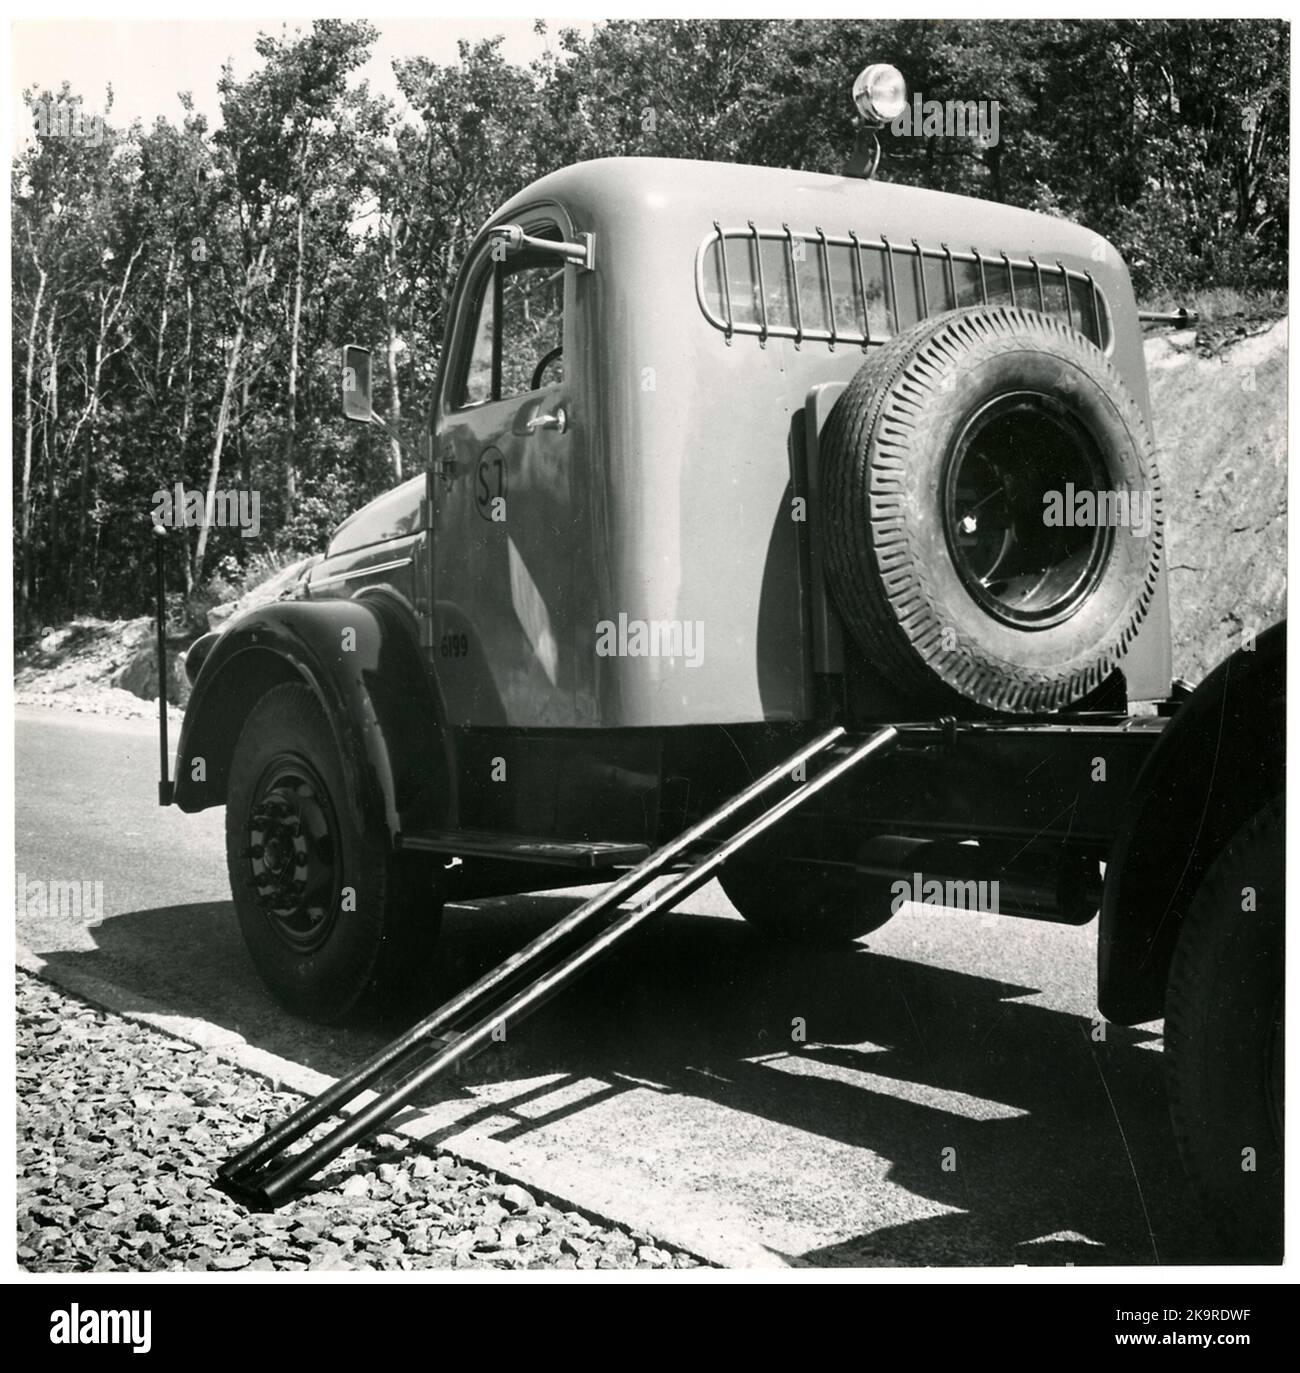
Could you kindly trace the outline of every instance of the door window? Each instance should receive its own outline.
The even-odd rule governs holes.
[[[553,259],[529,259],[527,254],[489,265],[480,284],[472,326],[466,338],[467,354],[458,406],[463,408],[521,395],[564,380],[564,362],[562,354],[565,268]],[[539,233],[539,237],[559,237],[555,230]]]

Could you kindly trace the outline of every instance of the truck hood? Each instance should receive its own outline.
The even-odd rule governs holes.
[[[413,534],[419,527],[419,505],[424,492],[424,474],[421,473],[378,497],[352,514],[337,527],[330,539],[326,552],[327,557]]]

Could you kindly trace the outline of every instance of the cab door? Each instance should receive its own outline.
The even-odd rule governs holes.
[[[572,356],[573,272],[552,256],[495,254],[489,243],[470,264],[444,373],[433,456],[433,543],[435,604],[433,652],[450,723],[462,726],[563,726],[577,723],[574,698],[573,479],[580,425],[565,359]],[[529,236],[562,239],[560,224],[546,217],[524,221]]]

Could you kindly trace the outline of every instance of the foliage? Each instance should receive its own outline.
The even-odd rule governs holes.
[[[881,177],[1025,206],[1083,221],[1120,247],[1141,293],[1164,299],[1216,289],[1260,295],[1286,282],[1288,29],[1278,21],[679,20],[605,22],[586,35],[564,30],[546,56],[522,69],[505,61],[500,40],[464,45],[450,65],[412,56],[395,64],[402,114],[357,78],[376,35],[370,24],[320,20],[303,32],[258,41],[261,66],[246,79],[222,73],[220,126],[214,130],[189,106],[182,122],[113,127],[110,91],[100,138],[49,124],[50,109],[82,109],[78,92],[27,92],[46,130],[12,161],[14,494],[18,628],[82,612],[130,615],[146,606],[150,587],[149,514],[160,488],[248,488],[261,494],[259,538],[222,527],[173,535],[171,574],[197,602],[210,600],[207,578],[237,586],[250,556],[279,560],[318,549],[340,518],[402,476],[435,380],[451,288],[474,235],[498,204],[534,178],[574,160],[613,155],[712,158],[835,172],[847,161],[856,131],[847,86],[868,57],[895,62],[925,99],[998,102],[998,137],[885,135]],[[407,442],[344,424],[337,409],[338,348],[351,340],[373,344],[378,401]]]

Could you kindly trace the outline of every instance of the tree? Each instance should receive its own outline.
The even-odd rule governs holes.
[[[464,44],[447,64],[412,55],[396,63],[400,106],[373,95],[357,75],[376,34],[369,24],[329,20],[259,39],[255,71],[222,73],[220,125],[212,130],[188,102],[180,122],[115,128],[109,91],[99,123],[70,88],[27,93],[37,136],[13,159],[11,240],[16,621],[24,630],[70,612],[134,613],[146,605],[150,587],[147,517],[156,491],[177,481],[203,492],[210,518],[217,489],[236,480],[263,495],[260,540],[205,523],[171,540],[195,615],[258,550],[274,559],[319,548],[339,519],[411,471],[404,461],[435,383],[452,290],[476,232],[502,202],[536,177],[574,161],[612,155],[712,158],[835,173],[845,164],[856,134],[849,83],[866,60],[893,60],[926,99],[998,102],[997,141],[958,131],[884,136],[880,178],[994,199],[1080,220],[1118,245],[1141,292],[1170,293],[1216,284],[1269,289],[1286,279],[1288,203],[1288,28],[1270,20],[677,20],[605,22],[586,34],[562,30],[543,58],[522,67],[506,61],[501,40]],[[399,438],[343,423],[337,411],[338,347],[356,341],[377,345],[379,400]]]

